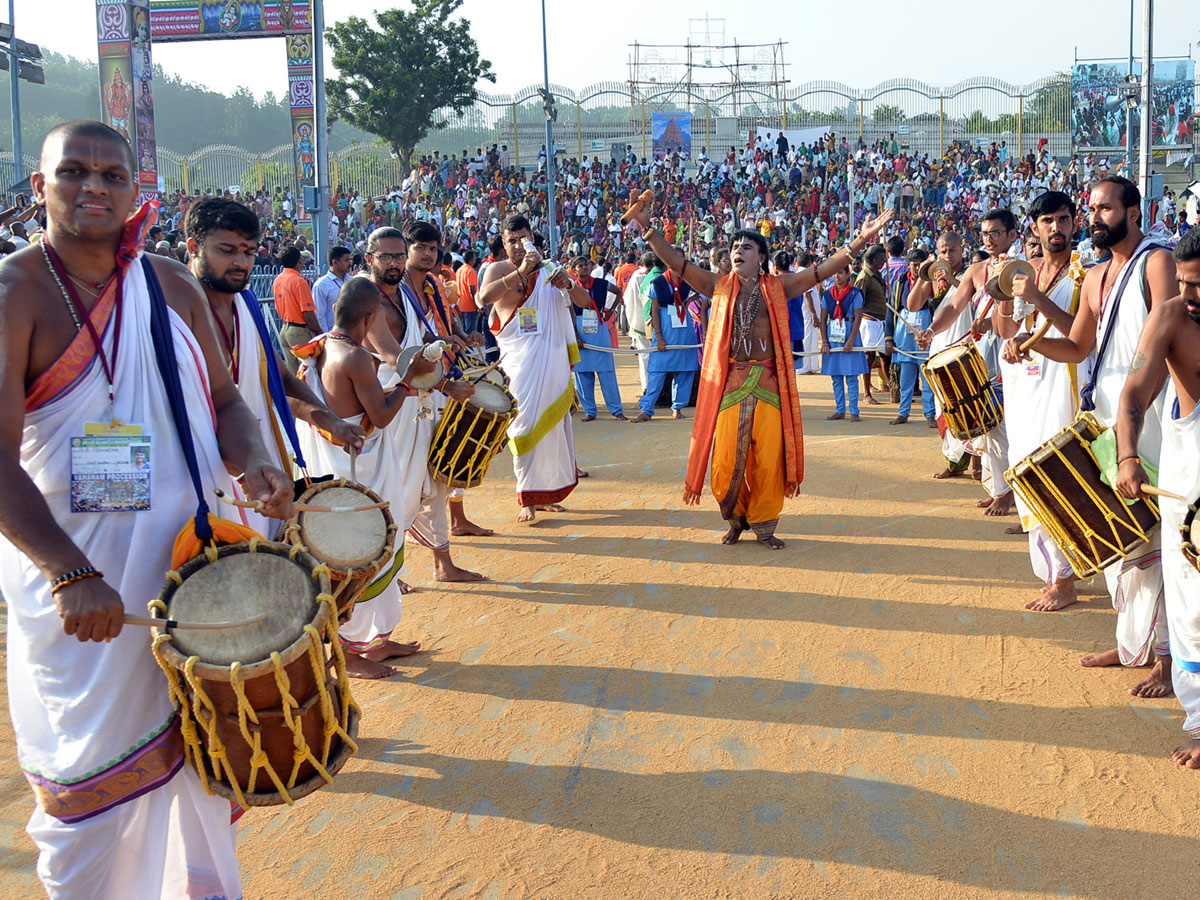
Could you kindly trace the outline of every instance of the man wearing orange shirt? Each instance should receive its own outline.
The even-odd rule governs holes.
[[[289,348],[307,343],[321,332],[315,312],[315,306],[308,283],[300,272],[301,254],[296,247],[288,247],[281,254],[279,260],[284,269],[274,280],[272,290],[276,310],[282,322],[280,334],[281,341],[288,350],[284,355],[284,363],[293,375],[297,373],[300,361]]]
[[[464,252],[464,261],[455,274],[455,278],[458,288],[458,308],[460,313],[463,330],[468,334],[480,332],[478,307],[474,299],[478,288],[478,274],[475,267],[478,257],[474,250],[469,249]]]

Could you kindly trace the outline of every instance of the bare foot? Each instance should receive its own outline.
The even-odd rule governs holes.
[[[926,421],[929,428],[934,429],[938,427],[936,419],[932,417],[926,417]]]
[[[1078,595],[1076,590],[1074,578],[1066,578],[1044,588],[1039,597],[1026,604],[1024,608],[1035,611],[1058,611],[1078,602]]]
[[[398,670],[367,658],[358,654],[347,651],[344,655],[345,659],[347,675],[351,678],[365,680],[374,680],[386,678],[396,674]]]
[[[451,524],[450,531],[451,536],[492,536],[495,532],[491,529],[485,528],[472,522],[466,517],[462,502],[450,501],[448,508],[450,513]]]
[[[389,639],[380,646],[369,650],[362,654],[363,658],[375,662],[382,662],[390,658],[410,656],[420,651],[422,644],[418,641],[403,643],[396,642]]]
[[[686,419],[687,417],[682,410],[673,410],[672,415],[672,419]]]
[[[971,477],[973,481],[982,482],[982,462],[981,458],[977,456],[972,456],[971,473]]]
[[[395,581],[402,595],[414,593],[418,590],[414,586],[396,577]]]
[[[1021,535],[1026,533],[1022,525],[1016,524],[1007,527],[1004,531],[1005,534],[1010,535]]]
[[[522,507],[517,519],[517,523],[533,524],[536,520],[535,508],[531,506]]]
[[[826,421],[832,421],[841,420],[845,419],[845,413],[835,413],[826,417]]]
[[[581,422],[588,422],[596,420],[596,416],[591,414],[586,414],[581,418]]]
[[[568,511],[566,507],[556,503],[548,504],[538,505],[534,508],[539,511],[556,512],[563,512]]]
[[[848,417],[848,421],[853,423],[861,421],[860,414],[854,413]]]
[[[785,543],[773,535],[761,535],[756,538],[761,545],[773,550],[784,549]]]
[[[1082,658],[1080,662],[1083,667],[1109,667],[1121,665],[1118,649],[1114,649],[1100,653],[1090,654]]]
[[[722,536],[721,543],[727,545],[731,545],[739,542],[743,529],[735,525],[731,524],[726,534]]]
[[[1191,739],[1175,748],[1172,754],[1172,759],[1178,764],[1182,766],[1194,769],[1200,768],[1200,739]]]
[[[652,416],[647,414],[644,412],[640,412],[637,416],[629,420],[631,422],[636,424],[639,423],[643,423],[651,420]]]
[[[442,582],[460,583],[465,582],[479,582],[487,580],[486,576],[478,573],[463,569],[455,564],[447,557],[444,561],[435,559],[435,580]]]
[[[871,394],[867,394],[865,398],[866,405],[880,405],[879,401],[874,398]]]
[[[960,476],[965,473],[962,471],[954,471],[948,467],[932,475],[933,479],[941,480]]]
[[[1011,490],[1009,492],[994,499],[985,513],[986,517],[1002,517],[1011,514],[1015,508],[1015,499]]]
[[[907,424],[908,420],[908,416],[898,416],[889,423],[891,425],[900,425]]]
[[[625,421],[629,421],[628,417],[621,413],[617,413],[613,415],[616,420]]]
[[[976,502],[975,508],[979,508],[983,509],[988,508],[992,505],[993,501],[992,497],[987,497],[983,499]]]
[[[1162,698],[1174,694],[1172,681],[1170,656],[1158,656],[1146,678],[1137,683],[1129,692],[1134,696],[1145,698]]]
[[[590,473],[588,471],[579,469],[576,465],[576,475],[577,479],[581,479],[585,478],[590,477]]]

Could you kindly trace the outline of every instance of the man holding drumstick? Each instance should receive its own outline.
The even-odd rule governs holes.
[[[9,605],[9,671],[21,680],[9,690],[20,761],[39,801],[27,829],[39,848],[38,874],[53,900],[150,900],[164,896],[241,896],[229,802],[206,794],[184,757],[178,721],[146,633],[122,627],[126,610],[144,612],[171,563],[171,539],[198,507],[162,374],[178,380],[195,450],[190,456],[205,492],[230,487],[226,468],[241,474],[245,496],[262,501],[266,514],[283,519],[292,514],[292,480],[271,463],[253,416],[239,395],[221,356],[203,291],[182,265],[164,257],[139,258],[149,206],[127,221],[137,195],[134,160],[127,141],[106,125],[81,119],[52,128],[43,145],[39,171],[31,176],[33,194],[48,216],[44,243],[17,252],[0,267],[0,314],[4,359],[0,399],[0,559],[0,589]],[[120,489],[107,492],[104,479],[89,478],[109,445],[151,447],[148,503],[133,507]],[[150,329],[153,308],[168,317],[177,371],[172,372]]]

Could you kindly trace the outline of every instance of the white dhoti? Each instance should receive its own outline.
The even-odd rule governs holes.
[[[510,388],[518,404],[518,414],[510,425],[508,434],[513,455],[519,506],[526,507],[556,503],[567,497],[578,483],[570,410],[574,396],[570,366],[577,356],[571,311],[567,309],[564,292],[550,285],[544,269],[538,273],[538,283],[530,297],[500,328],[496,335],[502,353],[503,367],[511,379]]]
[[[1028,360],[1014,364],[1000,362],[1003,384],[1004,425],[1009,443],[1008,453],[1010,465],[1024,459],[1077,418],[1079,377],[1086,381],[1091,374],[1091,359],[1080,366],[1050,360],[1031,349]],[[1017,493],[1015,497],[1017,510],[1027,534],[1032,567],[1035,575],[1048,585],[1072,576],[1073,570],[1065,554]],[[1063,277],[1050,289],[1049,298],[1061,309],[1073,315],[1077,310],[1079,296],[1076,281],[1071,277]],[[1052,325],[1045,336],[1059,339],[1065,335]]]
[[[1170,641],[1173,681],[1176,694],[1185,712],[1184,730],[1193,738],[1200,738],[1200,574],[1182,554],[1182,537],[1179,530],[1187,514],[1188,504],[1161,496],[1159,503],[1162,519],[1162,567],[1165,605]],[[1174,418],[1174,402],[1164,405],[1163,439],[1159,475],[1159,487],[1195,502],[1200,496],[1200,405],[1184,418]]]
[[[161,897],[241,897],[229,802],[205,795],[183,760],[183,743],[165,679],[152,654],[145,630],[127,626],[112,642],[82,642],[64,633],[45,576],[7,540],[0,540],[0,588],[9,607],[7,640],[10,707],[20,763],[40,803],[27,828],[39,847],[38,872],[52,900],[157,900]],[[115,361],[112,417],[140,427],[150,449],[149,510],[72,512],[72,451],[87,422],[107,421],[109,384],[85,330],[35,385],[22,436],[21,463],[42,494],[55,520],[123,599],[127,613],[145,615],[147,601],[158,594],[171,561],[173,538],[198,507],[154,352],[147,282],[139,259],[124,273],[119,353]],[[232,488],[220,458],[204,357],[186,325],[168,310],[174,349],[204,493]],[[116,315],[101,323],[105,353],[112,359]]]
[[[813,288],[803,301],[803,307],[804,335],[802,349],[805,354],[818,354],[820,337],[819,323],[809,306],[809,299],[811,299],[814,307],[820,303],[819,291]],[[805,355],[796,361],[796,374],[820,374],[821,368],[821,359],[819,355]]]
[[[930,357],[960,340],[968,333],[973,319],[969,303],[955,321],[945,330],[935,335],[932,340],[929,349]],[[950,465],[957,466],[967,452],[966,444],[946,429],[942,439],[942,454]],[[951,302],[957,288],[951,287],[941,301],[942,305]],[[935,392],[935,408],[936,416],[941,417],[943,410]]]
[[[402,617],[402,595],[398,578],[404,566],[403,518],[411,489],[411,458],[399,456],[394,430],[403,426],[401,419],[406,416],[410,419],[416,410],[416,398],[408,398],[397,415],[387,427],[374,429],[367,436],[356,460],[355,473],[360,483],[369,487],[389,504],[389,511],[398,527],[398,545],[388,566],[366,589],[355,605],[349,622],[339,626],[339,637],[346,649],[360,654],[382,645],[389,637]],[[307,422],[297,422],[301,451],[314,475],[332,475],[337,478],[350,479],[350,459],[343,447],[332,444]],[[314,360],[303,360],[299,375],[323,403],[326,398]],[[347,423],[360,424],[361,417],[356,417]]]
[[[1128,666],[1138,666],[1150,661],[1151,654],[1166,655],[1169,651],[1163,590],[1160,529],[1150,540],[1135,548],[1130,555],[1107,568],[1104,573],[1112,603],[1118,614],[1116,637],[1121,662]],[[1135,268],[1118,297],[1111,294],[1097,325],[1097,348],[1102,342],[1110,320],[1116,316],[1113,334],[1102,358],[1097,361],[1094,414],[1102,426],[1112,427],[1116,420],[1120,396],[1126,381],[1148,313],[1144,291],[1144,271],[1148,253],[1143,253],[1133,264]],[[1147,409],[1138,448],[1139,458],[1153,466],[1158,466],[1162,443],[1163,393]],[[1112,279],[1114,285],[1121,285],[1122,272]]]

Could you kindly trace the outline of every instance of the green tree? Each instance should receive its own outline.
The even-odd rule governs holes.
[[[902,109],[897,106],[885,104],[881,104],[874,107],[872,114],[873,121],[878,122],[897,122],[905,120],[905,115]]]
[[[401,169],[406,169],[415,146],[432,130],[440,130],[472,107],[477,96],[476,83],[482,79],[495,82],[490,62],[481,58],[466,19],[450,20],[464,0],[415,0],[412,12],[396,9],[375,12],[377,29],[358,16],[332,25],[326,35],[339,76],[325,82],[331,118],[339,118],[384,140],[399,157]]]

